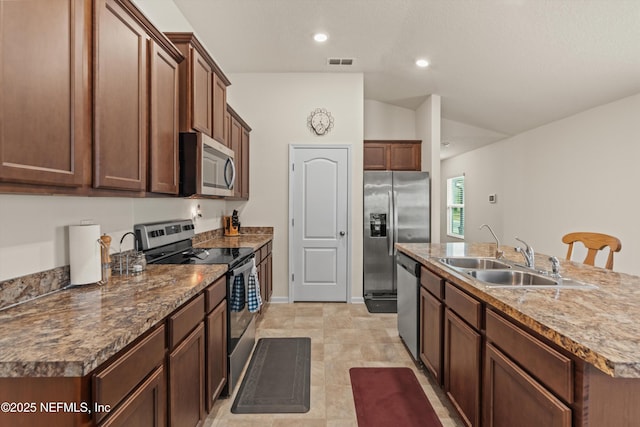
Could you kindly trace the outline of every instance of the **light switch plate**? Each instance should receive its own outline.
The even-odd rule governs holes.
[[[497,201],[497,197],[495,193],[493,194],[489,194],[489,203],[496,203]]]

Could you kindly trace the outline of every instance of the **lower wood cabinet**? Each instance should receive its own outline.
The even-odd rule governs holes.
[[[206,369],[207,373],[206,392],[206,411],[210,412],[216,399],[219,397],[227,381],[227,304],[225,299],[210,313],[206,317],[207,350],[206,355]]]
[[[90,373],[82,377],[0,377],[0,401],[15,402],[47,402],[88,403],[92,412],[58,410],[55,414],[44,412],[0,412],[0,426],[48,426],[53,427],[86,426],[184,427],[201,425],[227,382],[227,326],[226,277],[222,276],[198,295],[180,307],[161,322]]]
[[[509,427],[513,426],[526,427],[572,427],[572,410],[567,406],[505,355],[492,345],[487,343],[486,350],[486,362],[484,396],[484,426],[491,427]]]
[[[444,379],[444,387],[447,395],[460,414],[466,426],[480,426],[480,420],[481,357],[482,347],[482,339],[481,334],[467,324],[454,312],[447,308],[445,314],[444,326],[445,334],[445,343],[444,356],[445,360]]]
[[[605,425],[601,423],[589,424],[590,420],[601,420],[602,406],[597,406],[598,411],[587,410],[595,407],[588,399],[604,390],[623,396],[616,391],[625,386],[625,381],[608,377],[604,374],[588,375],[598,370],[572,358],[564,351],[488,305],[462,287],[452,283],[423,266],[421,270],[420,307],[420,333],[419,338],[420,360],[444,390],[466,426],[503,427],[562,427],[596,425]],[[608,417],[626,410],[629,405],[624,403],[614,411],[608,410]],[[629,425],[627,415],[619,417],[613,425]],[[618,387],[611,387],[614,382]]]
[[[204,326],[202,322],[170,353],[168,359],[169,381],[169,425],[174,426],[199,426],[205,419],[204,393],[205,387],[205,339]]]
[[[443,346],[443,324],[444,304],[430,293],[423,287],[420,288],[420,336],[419,355],[421,360],[434,377],[439,384],[442,384],[442,368]]]
[[[273,289],[272,288],[272,242],[269,242],[261,247],[256,253],[256,259],[260,289],[261,296],[264,303],[270,302]],[[262,313],[265,308],[264,304],[260,311]]]
[[[131,396],[100,425],[102,427],[126,427],[130,426],[143,427],[161,427],[166,426],[166,376],[163,366],[160,366],[141,384]]]
[[[266,291],[267,295],[266,300],[270,301],[272,296],[273,290],[273,283],[272,260],[272,253],[268,253],[266,261],[266,272],[265,277],[267,281],[266,287]]]
[[[112,415],[111,410],[117,410],[122,406],[131,406],[131,397],[126,397],[132,394],[144,393],[141,389],[145,385],[140,385],[151,372],[157,373],[158,367],[162,368],[165,357],[165,326],[160,326],[144,338],[139,340],[121,355],[101,367],[93,374],[92,383],[93,401],[102,406],[106,410],[93,412],[94,419],[97,423]],[[128,417],[135,417],[134,411],[131,407],[126,410]],[[120,405],[125,399],[129,399],[124,404]],[[164,374],[161,378],[164,382]]]

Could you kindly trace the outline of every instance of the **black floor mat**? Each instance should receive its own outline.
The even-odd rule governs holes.
[[[261,338],[257,344],[237,395],[232,406],[231,413],[304,413],[310,410],[310,373],[311,339],[307,337],[300,338]]]
[[[397,313],[397,300],[383,300],[369,299],[365,299],[365,303],[369,312],[372,313]]]

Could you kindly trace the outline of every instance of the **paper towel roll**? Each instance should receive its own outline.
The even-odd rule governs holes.
[[[98,241],[100,237],[100,226],[94,224],[90,225],[69,225],[69,232],[70,264],[70,279],[71,285],[79,285],[95,283],[101,280],[101,252],[100,245]]]

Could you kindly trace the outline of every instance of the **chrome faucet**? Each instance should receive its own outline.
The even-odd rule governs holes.
[[[135,254],[137,254],[138,250],[138,240],[133,232],[126,232],[122,237],[119,243],[119,274],[124,274],[129,275],[129,252],[125,255],[124,264],[123,266],[122,248],[122,244],[125,239],[128,235],[132,236],[134,240],[134,244]]]
[[[489,230],[493,237],[496,241],[496,245],[495,258],[498,259],[502,258],[504,254],[504,252],[500,250],[500,245],[499,240],[494,232],[491,227],[487,224],[483,224],[479,227],[479,231],[480,230],[485,227]]]
[[[122,252],[122,244],[126,237],[126,236],[130,235],[133,237],[134,241],[134,248],[137,252],[138,250],[138,241],[135,234],[132,232],[126,232],[122,237],[119,243],[119,252]]]
[[[525,245],[525,250],[520,247],[515,247],[515,251],[520,253],[524,256],[527,267],[531,268],[535,268],[535,256],[534,249],[528,244],[524,241],[520,239],[516,235],[515,239],[519,241]]]

